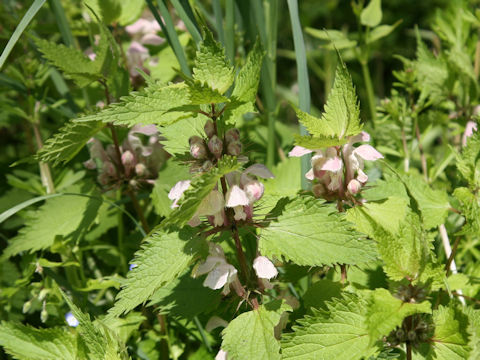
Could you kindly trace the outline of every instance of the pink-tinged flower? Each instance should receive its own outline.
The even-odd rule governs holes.
[[[467,144],[467,139],[474,134],[473,133],[473,132],[478,130],[477,125],[474,121],[468,121],[466,125],[465,130],[462,137],[462,145],[464,148]]]
[[[253,263],[253,267],[256,273],[258,278],[267,279],[271,279],[277,276],[278,272],[275,266],[274,265],[267,257],[263,256],[260,256],[256,257]]]
[[[157,34],[161,29],[158,23],[155,19],[150,20],[141,18],[134,23],[126,27],[127,33],[142,44],[154,45],[158,45],[162,44],[165,40],[157,35]]]
[[[264,188],[263,184],[249,175],[252,175],[263,178],[273,178],[274,176],[263,164],[254,164],[246,169],[242,172],[235,171],[226,175],[227,181],[230,187],[226,195],[226,207],[233,208],[235,213],[234,217],[236,221],[251,219],[253,214],[252,215],[253,204],[263,196]]]
[[[325,149],[310,150],[296,145],[289,154],[289,156],[299,157],[311,153],[315,153],[311,160],[312,167],[305,175],[307,179],[316,182],[312,188],[316,197],[324,197],[328,200],[340,197],[348,190],[350,194],[355,194],[360,191],[362,184],[367,183],[368,177],[363,171],[365,160],[370,161],[375,161],[384,157],[370,145],[364,144],[355,148],[353,144],[360,142],[366,142],[370,140],[369,134],[365,132],[361,132],[360,134],[350,137],[348,143],[342,146],[329,147]]]
[[[222,294],[227,295],[230,291],[230,284],[237,280],[237,270],[232,265],[227,263],[224,253],[221,247],[217,244],[209,243],[209,255],[204,262],[198,266],[194,273],[194,277],[200,276],[206,274],[208,274],[203,284],[206,287],[216,290],[223,288]]]

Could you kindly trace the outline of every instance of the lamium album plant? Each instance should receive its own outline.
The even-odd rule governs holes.
[[[0,5],[0,27],[3,31],[0,61],[0,136],[3,148],[0,205],[1,252],[0,261],[0,359],[213,359],[217,360],[414,359],[443,360],[480,359],[480,140],[478,125],[480,97],[480,13],[477,0],[433,1],[428,7],[413,1],[356,0],[351,2],[279,1],[48,0],[10,1]]]

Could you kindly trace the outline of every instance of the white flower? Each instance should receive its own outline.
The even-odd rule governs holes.
[[[208,321],[205,327],[205,330],[209,332],[210,332],[216,328],[219,327],[226,327],[228,326],[228,322],[221,318],[217,316],[212,316]]]
[[[185,181],[180,181],[176,183],[169,193],[168,196],[169,199],[174,201],[172,205],[171,204],[171,208],[175,208],[179,206],[178,203],[179,200],[182,196],[185,191],[189,188],[190,184],[190,180],[183,180]]]
[[[468,137],[472,136],[474,131],[477,131],[477,125],[476,123],[472,121],[468,121],[465,128],[465,131],[462,137],[462,146],[466,147]]]
[[[278,271],[274,265],[267,257],[263,256],[259,256],[257,257],[256,257],[253,263],[253,267],[258,277],[264,279],[271,279],[277,276],[278,275]]]
[[[228,360],[227,356],[227,352],[222,349],[220,349],[215,358],[215,360]]]
[[[210,243],[209,255],[204,262],[198,266],[194,274],[194,277],[208,274],[203,284],[205,286],[215,290],[223,288],[222,294],[227,295],[230,291],[230,284],[234,282],[237,278],[237,270],[231,265],[227,263],[222,248],[216,244]]]

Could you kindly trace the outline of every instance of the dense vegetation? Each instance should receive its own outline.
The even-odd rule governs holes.
[[[5,0],[0,3],[0,169],[0,358],[5,359],[390,359],[480,359],[480,135],[477,130],[480,111],[480,9],[476,0],[360,0],[348,1],[208,0],[84,0]]]

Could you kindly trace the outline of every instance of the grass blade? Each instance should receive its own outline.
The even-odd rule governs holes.
[[[213,8],[215,19],[215,23],[219,41],[225,46],[225,42],[223,24],[223,18],[220,0],[213,0]]]
[[[0,57],[0,70],[1,70],[7,58],[23,32],[31,21],[35,16],[40,9],[42,7],[46,0],[35,0],[26,13],[10,38],[7,44]]]
[[[69,26],[68,21],[63,8],[59,0],[48,0],[49,5],[53,12],[59,28],[63,40],[66,46],[71,47],[75,47],[75,41],[73,35]]]
[[[226,0],[225,28],[225,45],[227,57],[233,65],[234,62],[235,52],[235,32],[234,28],[235,24],[235,7],[234,0]]]
[[[188,14],[186,10],[182,5],[179,0],[171,0],[172,3],[178,14],[178,15],[184,23],[187,29],[191,35],[197,45],[202,41],[202,37],[195,22],[195,19]]]
[[[160,11],[161,17],[160,16],[157,8],[153,5],[152,0],[146,0],[148,6],[167,38],[167,40],[172,48],[181,67],[181,71],[186,75],[191,76],[191,71],[188,65],[185,52],[181,45],[168,9],[165,4],[162,0],[156,0]]]
[[[309,82],[307,64],[307,58],[301,25],[299,17],[297,0],[287,0],[291,20],[294,43],[296,58],[298,76],[299,96],[299,108],[305,112],[309,112],[311,103]],[[308,180],[304,176],[310,167],[310,160],[309,156],[303,156],[301,160],[301,181],[303,189],[307,189],[309,186]],[[300,124],[300,135],[308,135],[307,130]]]

